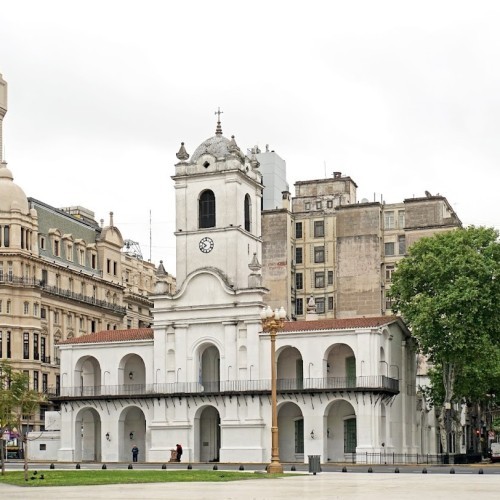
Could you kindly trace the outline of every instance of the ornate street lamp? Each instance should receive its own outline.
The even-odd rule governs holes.
[[[283,467],[280,462],[279,457],[278,425],[277,418],[277,374],[275,345],[277,332],[283,330],[286,312],[283,307],[274,311],[268,306],[263,308],[260,315],[262,321],[263,331],[270,334],[271,342],[271,381],[272,403],[272,425],[271,429],[272,435],[272,449],[271,462],[267,467],[267,473],[283,473]]]

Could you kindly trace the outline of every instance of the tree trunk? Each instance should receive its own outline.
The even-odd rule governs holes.
[[[2,433],[0,437],[0,451],[1,471],[1,475],[4,476],[5,474],[5,461],[4,450],[6,450],[6,441],[3,440],[3,429],[0,429]]]
[[[455,370],[455,366],[453,363],[443,362],[443,383],[445,395],[440,415],[438,420],[440,425],[440,435],[443,452],[447,454],[450,452],[449,447],[449,441],[448,437],[451,430],[451,417],[450,413],[451,409],[451,403],[454,394]]]
[[[27,433],[26,431],[23,435],[23,448],[24,468],[24,477],[25,481],[28,481],[28,452],[28,444]]]

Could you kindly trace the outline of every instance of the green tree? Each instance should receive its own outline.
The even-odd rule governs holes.
[[[390,295],[393,299],[393,310],[401,314],[417,341],[421,351],[434,366],[435,374],[439,373],[442,378],[442,387],[437,386],[437,379],[433,377],[435,386],[434,397],[442,406],[439,417],[443,450],[448,453],[446,417],[451,404],[472,393],[479,386],[471,386],[467,377],[490,369],[486,359],[500,344],[500,248],[497,231],[491,228],[471,227],[441,233],[419,240],[409,248],[408,255],[399,264],[394,274]],[[440,390],[443,396],[438,397]]]
[[[2,361],[0,364],[0,427],[1,437],[8,430],[18,429],[24,446],[24,463],[25,479],[28,479],[27,440],[27,433],[22,432],[23,421],[26,425],[29,430],[29,421],[34,415],[38,409],[42,400],[42,395],[35,391],[29,388],[29,379],[28,375],[18,370],[14,370],[8,362]],[[2,445],[0,455],[2,475],[5,475],[5,458]]]

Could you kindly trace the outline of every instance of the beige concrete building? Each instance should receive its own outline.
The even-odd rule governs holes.
[[[365,199],[358,203],[356,196],[357,184],[349,177],[335,171],[333,178],[297,182],[290,207],[289,194],[285,193],[283,209],[263,211],[263,282],[270,290],[269,303],[273,308],[282,305],[294,313],[295,319],[305,319],[309,300],[313,297],[320,318],[342,318],[366,316],[378,316],[391,313],[387,291],[390,287],[392,274],[398,262],[405,254],[408,247],[419,238],[462,226],[461,222],[444,196],[427,194],[423,197],[406,199],[400,203],[369,202]]]
[[[14,368],[27,372],[33,388],[42,392],[58,391],[60,386],[58,342],[103,330],[150,327],[152,322],[151,311],[154,303],[148,298],[154,287],[157,272],[161,277],[168,294],[175,292],[175,279],[166,272],[161,263],[157,269],[152,263],[144,261],[140,253],[131,249],[130,242],[124,240],[119,229],[114,225],[112,212],[108,226],[95,222],[93,212],[82,207],[55,208],[41,201],[27,197],[21,187],[16,185],[11,171],[0,157],[0,359],[9,361]],[[7,109],[6,84],[0,74],[0,139],[2,121]],[[44,407],[34,422],[35,430],[43,423]]]

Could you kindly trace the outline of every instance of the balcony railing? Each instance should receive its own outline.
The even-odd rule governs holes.
[[[271,392],[271,380],[262,379],[260,380],[238,380],[203,382],[184,382],[153,384],[131,384],[73,387],[61,387],[58,395],[49,388],[49,393],[62,398],[80,398],[116,396],[130,397],[134,396],[174,394],[195,394],[248,393]],[[399,393],[399,384],[398,380],[382,376],[364,376],[360,377],[337,377],[302,379],[277,379],[277,389],[279,393],[294,392],[352,391],[363,392],[383,392],[395,394]]]
[[[76,293],[70,290],[59,288],[61,287],[47,285],[45,281],[30,277],[20,277],[4,273],[0,277],[0,284],[7,284],[19,286],[35,286],[52,295],[70,299],[88,304],[95,305],[101,308],[107,309],[119,314],[124,315],[127,309],[123,306],[102,300],[97,299],[91,296],[87,296],[80,293]]]

